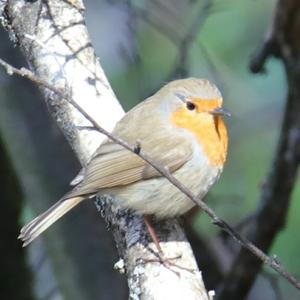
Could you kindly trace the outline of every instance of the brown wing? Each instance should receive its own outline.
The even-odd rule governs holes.
[[[69,196],[97,193],[101,189],[125,185],[142,180],[160,176],[156,170],[138,156],[119,145],[109,141],[107,141],[99,147],[99,148],[86,169],[84,180],[79,185]],[[176,170],[188,161],[192,154],[192,145],[184,137],[170,138],[166,138],[162,137],[153,139],[151,136],[141,142],[141,149],[157,162],[166,167],[172,172]]]

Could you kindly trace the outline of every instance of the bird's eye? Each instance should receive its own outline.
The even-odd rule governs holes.
[[[187,109],[192,111],[193,110],[196,108],[195,104],[189,101],[187,101],[186,104]]]

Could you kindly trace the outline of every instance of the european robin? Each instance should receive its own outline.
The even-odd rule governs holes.
[[[226,158],[228,141],[227,131],[222,117],[228,113],[222,108],[222,98],[221,94],[215,85],[204,79],[189,78],[169,82],[156,93],[129,111],[116,125],[112,133],[132,145],[139,141],[143,152],[147,154],[157,162],[169,169],[172,174],[195,194],[203,198],[220,175]],[[153,215],[159,218],[165,218],[182,215],[192,208],[195,204],[183,194],[164,177],[137,155],[125,149],[121,146],[107,139],[99,147],[84,171],[84,175],[75,188],[64,196],[55,204],[46,211],[22,228],[19,238],[27,245],[66,213],[82,201],[100,193],[113,195],[122,207],[131,209],[140,215]]]

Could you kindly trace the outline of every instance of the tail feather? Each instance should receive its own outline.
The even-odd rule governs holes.
[[[27,246],[30,243],[50,226],[83,200],[85,199],[85,197],[80,196],[67,199],[62,199],[56,203],[46,211],[34,219],[29,223],[22,228],[18,237],[19,240],[20,238],[23,242],[23,247]]]

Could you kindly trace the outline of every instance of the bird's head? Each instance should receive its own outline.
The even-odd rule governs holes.
[[[202,148],[208,159],[211,164],[221,166],[224,162],[226,157],[228,140],[226,128],[223,120],[223,116],[230,116],[230,113],[222,107],[223,101],[221,93],[215,85],[204,79],[189,78],[173,81],[163,87],[160,91],[162,97],[168,105],[171,116],[170,121],[176,128],[181,129],[190,133],[194,136]]]

